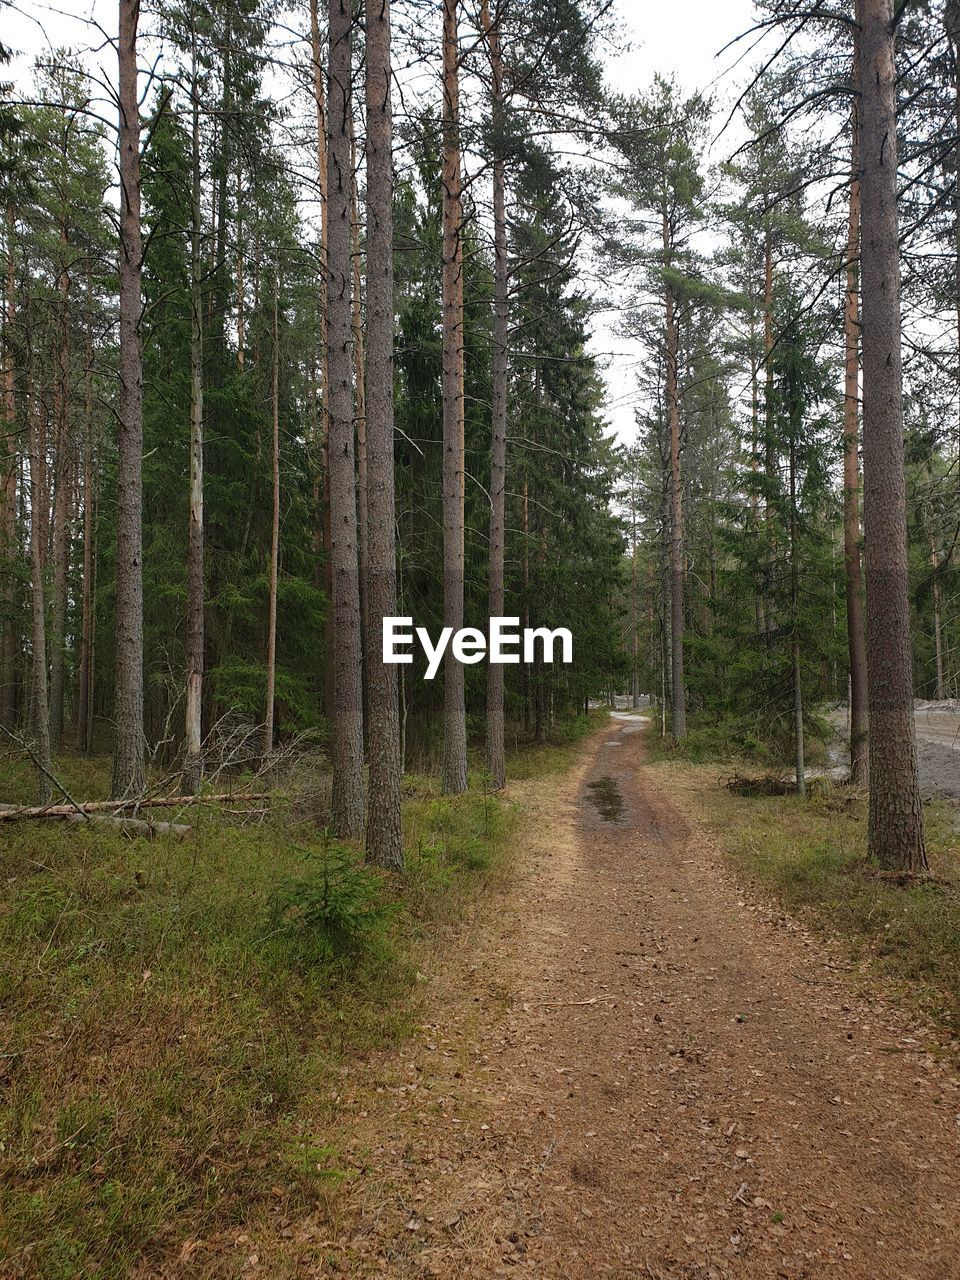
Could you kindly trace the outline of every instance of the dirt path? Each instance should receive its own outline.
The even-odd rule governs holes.
[[[641,726],[621,722],[590,744],[576,773],[542,792],[519,879],[497,920],[440,979],[438,1007],[386,1084],[387,1103],[366,1156],[374,1174],[338,1242],[357,1269],[397,1277],[653,1277],[659,1280],[855,1277],[870,1280],[956,1280],[960,1275],[960,1093],[957,1080],[906,1017],[880,1002],[863,998],[824,948],[795,926],[744,900],[709,842],[689,827],[644,767]]]

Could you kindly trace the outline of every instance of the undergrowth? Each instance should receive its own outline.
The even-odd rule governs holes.
[[[194,837],[183,843],[129,838],[108,825],[32,821],[0,824],[0,869],[5,887],[0,912],[0,1275],[59,1280],[156,1275],[190,1249],[190,1276],[224,1275],[214,1255],[196,1244],[236,1230],[254,1213],[311,1211],[357,1174],[336,1151],[337,1095],[353,1063],[403,1040],[415,1019],[421,955],[455,934],[472,901],[509,866],[509,842],[520,812],[514,800],[487,792],[479,775],[466,796],[443,797],[434,778],[405,778],[404,823],[407,869],[402,878],[372,871],[348,848],[277,804],[267,820],[245,827],[214,811],[191,809]],[[72,795],[89,799],[106,794],[110,761],[67,757],[55,766]],[[568,766],[576,750],[568,740],[513,752],[510,776],[536,777]],[[3,801],[33,802],[31,770],[4,757]]]
[[[654,729],[648,736],[650,753],[653,758],[684,760],[694,764],[717,762],[740,762],[777,771],[789,771],[793,766],[793,740],[761,734],[755,725],[691,717],[686,738],[674,745],[668,736],[660,738],[655,710],[650,713],[654,718]],[[805,758],[808,767],[824,763],[827,758],[827,745],[834,733],[827,719],[817,714],[809,714],[805,719]]]

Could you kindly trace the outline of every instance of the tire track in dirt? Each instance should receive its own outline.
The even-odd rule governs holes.
[[[645,767],[638,723],[623,722],[591,741],[571,776],[526,798],[534,807],[517,879],[495,920],[440,979],[432,1014],[383,1087],[387,1103],[367,1158],[376,1175],[366,1181],[337,1243],[356,1270],[399,1277],[653,1277],[657,1280],[822,1280],[956,1280],[960,1275],[960,1092],[955,1074],[928,1049],[932,1039],[904,1014],[857,991],[823,946],[794,924],[743,897],[709,840],[688,825]],[[623,813],[609,821],[597,809],[598,799],[621,797]]]

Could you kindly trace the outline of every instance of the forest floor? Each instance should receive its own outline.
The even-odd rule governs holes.
[[[400,1052],[377,1057],[343,1086],[342,1160],[357,1171],[335,1205],[308,1219],[250,1221],[237,1241],[250,1274],[469,1278],[507,1276],[673,1280],[823,1279],[954,1280],[960,1273],[960,1217],[956,1196],[960,1151],[960,1088],[946,1040],[865,977],[841,942],[830,943],[738,883],[728,859],[694,816],[704,789],[674,767],[649,764],[642,721],[624,717],[590,740],[573,772],[515,788],[527,815],[515,876],[494,910],[473,924],[454,954],[439,953],[422,1021]]]

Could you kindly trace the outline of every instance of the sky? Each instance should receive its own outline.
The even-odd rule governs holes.
[[[748,57],[739,64],[745,41],[717,56],[728,42],[751,27],[754,13],[753,0],[662,0],[652,5],[641,0],[617,0],[616,8],[631,49],[609,64],[607,73],[610,86],[625,93],[642,92],[656,73],[673,77],[686,92],[705,91],[730,108],[752,59]],[[607,417],[613,433],[624,444],[636,438],[635,411],[638,401],[634,374],[642,353],[640,345],[619,335],[615,312],[597,318],[590,350],[600,358],[607,389]],[[734,149],[740,136],[734,123],[712,148],[710,158],[717,163]],[[726,113],[717,120],[718,131]]]
[[[731,102],[752,58],[736,65],[745,47],[742,43],[718,57],[719,51],[732,39],[750,28],[753,18],[753,0],[615,0],[615,9],[629,50],[607,63],[609,86],[627,93],[642,92],[656,73],[673,76],[686,91],[707,90],[721,102]],[[117,0],[14,0],[15,8],[2,7],[2,40],[23,56],[15,60],[11,74],[22,84],[33,59],[57,46],[89,46],[96,41],[83,21],[93,16],[109,32],[115,31]],[[636,405],[635,369],[641,353],[638,345],[619,335],[614,309],[598,315],[589,349],[599,358],[608,393],[606,413],[613,435],[626,444],[636,436],[634,417]],[[736,144],[735,126],[714,145],[710,159],[720,161]],[[106,77],[113,79],[115,56],[108,45],[90,59],[103,66]]]

